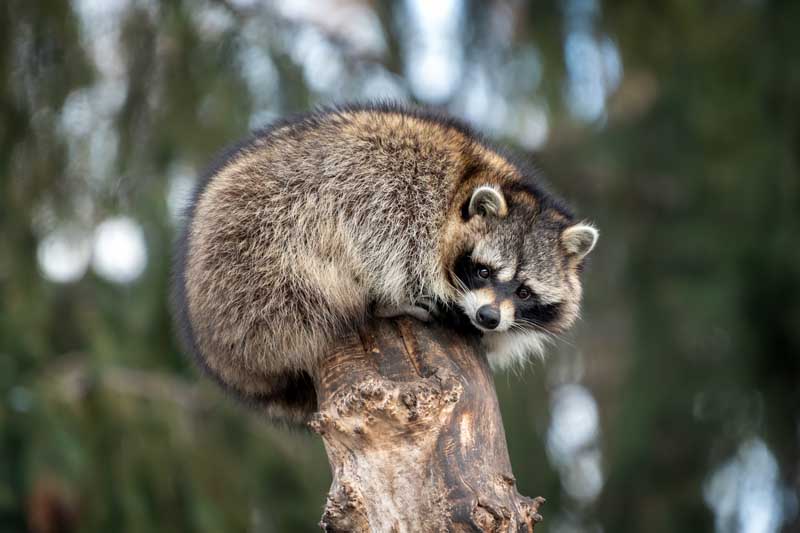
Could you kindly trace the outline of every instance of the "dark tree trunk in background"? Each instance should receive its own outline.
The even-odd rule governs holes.
[[[428,531],[531,532],[541,517],[537,511],[543,500],[524,497],[517,492],[511,469],[501,417],[490,370],[474,339],[466,339],[447,329],[404,319],[375,321],[357,337],[347,340],[322,364],[316,382],[320,410],[309,425],[322,436],[334,476],[320,526],[327,531],[387,531],[406,532]]]

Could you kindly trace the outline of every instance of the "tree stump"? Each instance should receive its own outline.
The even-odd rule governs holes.
[[[319,410],[309,426],[322,436],[334,477],[320,525],[326,531],[426,532],[430,531],[531,532],[542,517],[537,512],[544,499],[531,499],[518,494],[510,463],[491,371],[476,339],[462,336],[445,327],[402,318],[394,320],[374,320],[357,336],[346,340],[322,364],[315,379]]]

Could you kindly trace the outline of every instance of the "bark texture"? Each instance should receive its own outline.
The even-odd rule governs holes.
[[[373,321],[359,336],[348,339],[322,364],[315,381],[320,409],[309,425],[323,437],[334,476],[320,526],[326,531],[426,532],[430,531],[531,532],[541,517],[537,512],[544,499],[532,499],[519,495],[511,470],[504,432],[491,373],[475,339],[465,338],[446,328],[405,319]]]

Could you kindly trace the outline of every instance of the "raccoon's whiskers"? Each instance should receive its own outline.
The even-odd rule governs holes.
[[[464,296],[469,289],[465,283],[454,273],[452,269],[449,269],[448,272],[449,276],[456,281],[457,285],[453,288],[459,293],[460,296]]]
[[[543,324],[531,319],[518,319],[511,325],[522,331],[525,330],[524,326],[529,326],[540,332],[545,334],[544,340],[551,343],[556,340],[574,348],[575,347],[574,343],[562,335],[558,334],[546,329]]]

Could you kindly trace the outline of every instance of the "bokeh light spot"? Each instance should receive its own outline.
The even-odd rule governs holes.
[[[67,283],[79,280],[86,272],[91,256],[91,245],[89,237],[86,233],[73,226],[64,226],[57,229],[43,238],[39,243],[37,249],[37,261],[41,272],[48,280],[60,283]]]
[[[121,216],[107,219],[100,224],[95,231],[92,261],[92,268],[101,277],[115,283],[130,283],[139,277],[145,269],[147,261],[147,250],[143,231],[139,223],[128,217]]]

